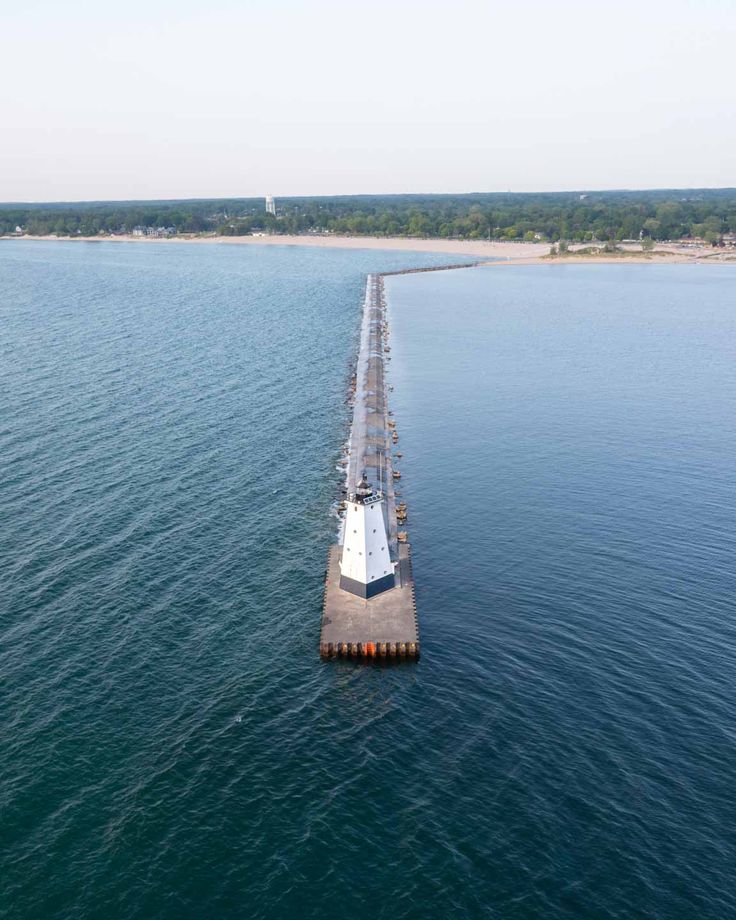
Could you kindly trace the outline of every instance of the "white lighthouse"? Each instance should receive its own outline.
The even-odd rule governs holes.
[[[267,195],[265,200],[267,205],[265,205],[267,213],[268,213],[274,216],[276,215],[276,209],[275,200],[272,195]]]
[[[363,598],[370,598],[395,586],[395,563],[391,562],[383,510],[383,496],[381,492],[373,492],[364,473],[356,488],[356,492],[347,498],[343,550],[340,565],[340,588]]]

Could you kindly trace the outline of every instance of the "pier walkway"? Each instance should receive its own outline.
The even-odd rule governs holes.
[[[384,511],[392,561],[396,561],[396,586],[370,599],[364,599],[339,589],[339,562],[342,552],[342,539],[329,549],[320,643],[322,657],[397,658],[418,658],[419,642],[410,544],[399,542],[392,448],[398,437],[388,409],[385,367],[387,344],[386,308],[382,277],[374,274],[368,276],[363,312],[353,405],[353,420],[350,437],[346,485],[348,494],[355,492],[357,482],[364,469],[371,484],[384,493]]]

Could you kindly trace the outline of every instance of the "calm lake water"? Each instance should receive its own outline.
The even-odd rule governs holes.
[[[393,391],[417,581],[423,656],[418,666],[376,667],[320,662],[317,651],[325,552],[336,526],[329,513],[346,419],[345,393],[367,271],[447,261],[441,256],[278,248],[6,242],[0,253],[0,918],[450,918],[721,918],[735,915],[736,746],[734,521],[736,509],[736,270],[727,266],[508,266],[389,278]]]

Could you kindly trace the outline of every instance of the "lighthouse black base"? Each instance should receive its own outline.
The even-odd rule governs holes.
[[[366,599],[371,598],[385,591],[395,587],[395,577],[393,573],[388,574],[367,584],[361,582],[341,575],[339,585],[340,589],[362,598]]]

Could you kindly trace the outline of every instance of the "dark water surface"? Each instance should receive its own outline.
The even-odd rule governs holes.
[[[736,271],[726,266],[495,267],[390,279],[393,382],[417,579],[423,656],[418,666],[374,668],[318,661],[317,649],[325,550],[335,526],[328,513],[344,426],[347,365],[356,343],[365,271],[447,261],[443,256],[276,248],[0,243],[0,914],[2,918],[122,918],[733,917],[736,731],[734,591]]]

